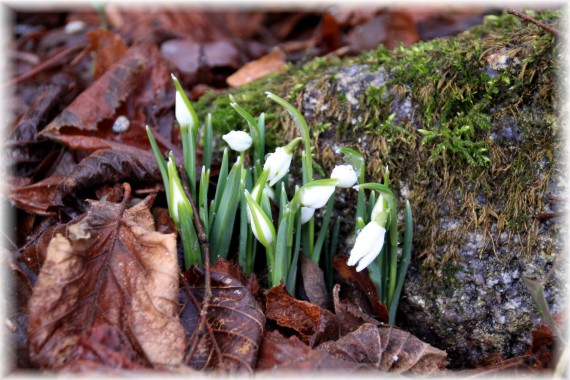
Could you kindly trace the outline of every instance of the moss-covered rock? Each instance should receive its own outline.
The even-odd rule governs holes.
[[[264,91],[271,91],[294,102],[307,118],[315,145],[314,157],[328,173],[342,158],[333,152],[340,146],[352,146],[366,157],[368,179],[380,180],[388,164],[395,190],[401,200],[410,199],[415,219],[413,260],[405,285],[398,318],[405,328],[431,344],[448,351],[454,367],[473,366],[486,356],[495,353],[510,357],[521,354],[529,347],[532,328],[541,321],[532,298],[523,283],[522,276],[543,278],[553,266],[557,274],[565,269],[557,262],[561,252],[559,206],[564,190],[559,159],[561,128],[556,106],[557,90],[556,65],[559,47],[552,34],[509,15],[488,16],[484,24],[455,37],[424,42],[391,51],[383,48],[349,60],[316,60],[233,91],[236,101],[254,115],[265,112],[271,143],[278,145],[299,134],[288,115],[265,99]],[[203,97],[197,107],[199,113],[212,112],[214,123],[221,131],[241,127],[244,121],[230,108],[228,96]],[[563,307],[562,286],[556,275],[545,286],[547,300],[554,313]],[[556,26],[561,15],[556,12],[537,12],[533,16]]]

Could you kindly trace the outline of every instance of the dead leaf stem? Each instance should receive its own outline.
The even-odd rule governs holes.
[[[204,259],[204,297],[202,303],[202,308],[200,312],[200,319],[196,329],[195,340],[193,340],[192,347],[190,350],[190,357],[192,357],[203,335],[208,332],[213,343],[215,339],[211,330],[207,325],[207,318],[209,306],[212,294],[211,283],[210,263],[209,244],[207,235],[199,216],[199,211],[192,197],[187,184],[189,183],[186,173],[182,166],[179,171],[181,174],[184,191],[190,202],[193,211],[194,219],[194,224],[197,232],[198,240],[201,246]],[[221,364],[223,358],[219,345],[213,344]]]
[[[524,20],[534,24],[553,34],[554,36],[558,37],[562,37],[562,33],[558,30],[535,19],[534,18],[522,13],[517,11],[513,9],[508,9],[508,13],[512,14]]]
[[[63,63],[61,59],[77,51],[78,50],[83,49],[86,45],[85,43],[81,43],[70,47],[60,52],[55,55],[29,71],[13,79],[7,83],[7,86],[13,86],[34,76],[46,70]]]

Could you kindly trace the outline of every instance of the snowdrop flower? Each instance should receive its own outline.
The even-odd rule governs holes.
[[[252,230],[256,238],[266,247],[270,246],[275,239],[275,229],[269,219],[258,204],[254,200],[251,195],[247,190],[244,190],[247,206],[248,219],[251,224]]]
[[[288,172],[291,163],[292,157],[292,152],[287,152],[285,148],[279,146],[275,151],[275,152],[268,155],[267,156],[263,169],[265,170],[269,170],[269,177],[268,175],[269,186],[273,186],[277,182]]]
[[[194,119],[190,111],[186,105],[184,101],[181,93],[180,93],[177,88],[175,98],[175,116],[180,126],[186,127],[190,129],[194,129]],[[177,79],[172,73],[171,76],[173,80],[177,81]]]
[[[353,266],[359,263],[356,269],[357,273],[367,267],[379,254],[383,246],[386,230],[385,228],[375,221],[372,221],[366,225],[358,235],[354,246],[350,253],[350,256],[346,265]]]
[[[319,180],[304,186],[301,189],[300,199],[302,206],[310,208],[315,209],[323,207],[328,201],[330,197],[335,191],[334,181],[328,180]]]
[[[222,139],[227,142],[231,149],[238,152],[242,152],[250,148],[252,144],[252,140],[251,136],[247,133],[243,131],[232,131],[222,136]]]
[[[299,137],[293,140],[283,147],[279,147],[272,153],[266,155],[266,160],[263,169],[264,171],[268,171],[267,181],[269,181],[269,186],[273,186],[277,182],[288,172],[291,162],[293,156],[293,152],[298,143],[303,139]]]
[[[168,178],[169,183],[170,199],[169,209],[173,220],[178,226],[180,223],[180,208],[186,208],[190,213],[191,209],[191,206],[187,197],[182,187],[177,171],[176,166],[174,162],[170,156],[167,164]]]
[[[336,185],[337,187],[348,188],[354,186],[357,181],[357,177],[356,173],[351,165],[337,165],[333,170],[330,177],[338,180],[337,181]]]
[[[313,216],[315,212],[315,209],[313,208],[305,207],[301,207],[301,224],[304,224],[308,222]]]

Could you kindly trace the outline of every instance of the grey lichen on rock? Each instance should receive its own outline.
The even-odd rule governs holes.
[[[314,157],[327,174],[343,159],[334,151],[340,146],[351,146],[366,156],[368,180],[380,180],[388,164],[394,189],[402,204],[405,198],[411,201],[415,222],[413,259],[405,284],[397,320],[407,330],[430,344],[447,351],[454,367],[475,366],[489,354],[500,354],[507,358],[520,355],[529,348],[532,329],[541,322],[541,317],[521,277],[544,278],[551,269],[555,273],[544,286],[551,313],[559,312],[566,306],[563,281],[568,271],[559,258],[562,252],[561,209],[566,193],[561,167],[561,124],[557,104],[557,61],[560,48],[552,34],[509,15],[487,17],[486,23],[455,37],[419,43],[407,48],[379,49],[357,58],[324,63],[321,59],[233,91],[237,101],[254,115],[266,111],[268,132],[276,146],[299,133],[286,113],[264,100],[263,91],[268,90],[289,98],[307,118],[315,145]],[[212,111],[214,122],[221,130],[240,127],[239,117],[234,117],[225,96],[204,99],[198,105],[199,112]],[[559,23],[560,12],[536,12],[533,16],[555,26]],[[344,216],[350,218],[350,207],[343,207]],[[355,197],[347,196],[345,202],[353,202]],[[349,225],[345,239],[351,240]]]

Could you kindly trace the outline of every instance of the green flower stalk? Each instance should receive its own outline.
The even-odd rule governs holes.
[[[171,76],[176,88],[175,107],[175,115],[180,127],[182,143],[183,147],[184,165],[185,170],[188,177],[191,196],[196,200],[196,145],[198,133],[198,118],[178,79],[172,73]]]
[[[202,264],[202,259],[196,232],[193,222],[193,211],[190,203],[184,191],[179,178],[173,155],[171,152],[167,166],[169,198],[168,196],[170,214],[176,226],[180,233],[184,249],[184,258],[186,270],[192,265],[197,264]]]

